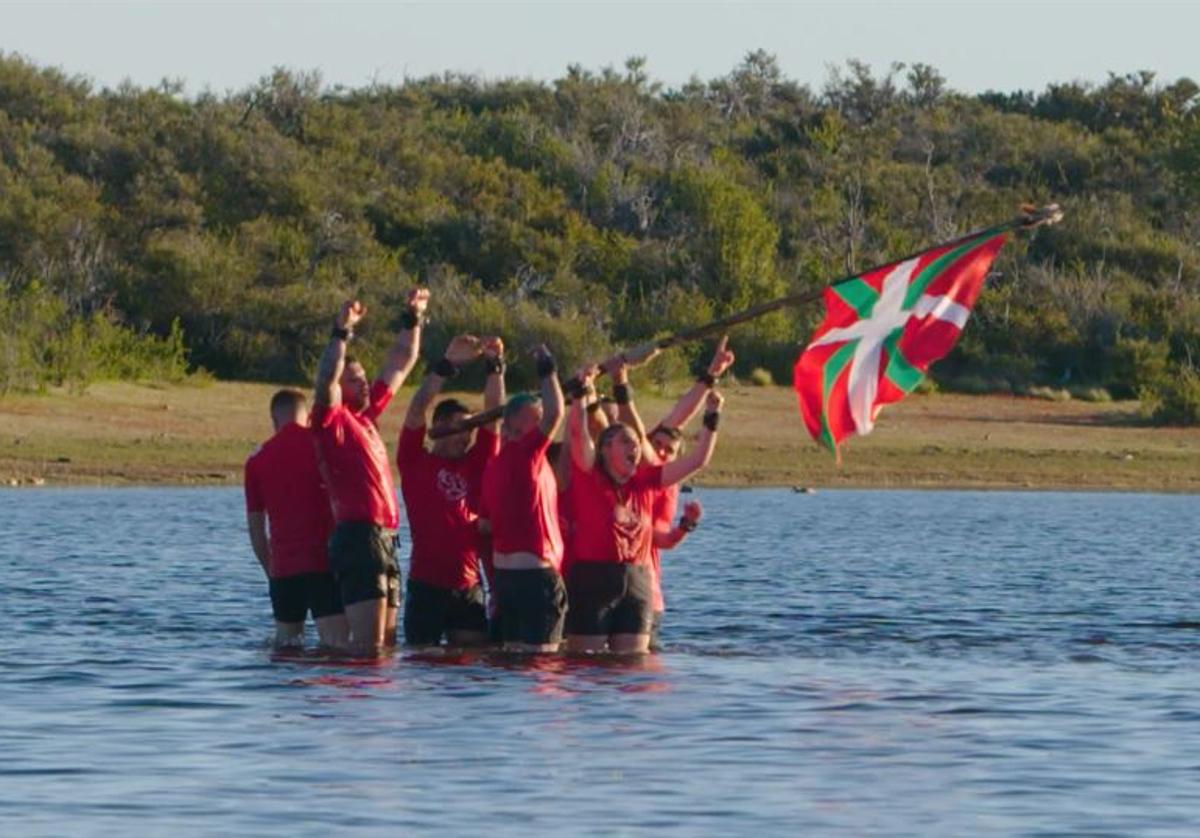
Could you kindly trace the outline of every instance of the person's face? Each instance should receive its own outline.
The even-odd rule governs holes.
[[[650,438],[651,445],[658,456],[661,464],[665,464],[671,462],[677,458],[679,454],[681,446],[681,440],[670,435],[664,432],[659,431],[652,434]]]
[[[438,456],[453,459],[464,457],[473,445],[476,437],[475,430],[473,429],[437,438],[433,444],[433,453]],[[433,423],[431,429],[435,431],[463,418],[464,414],[454,414]]]
[[[346,365],[340,378],[339,383],[341,390],[342,402],[352,410],[357,412],[366,408],[369,401],[369,392],[370,386],[364,369],[360,363],[355,362]]]
[[[605,401],[600,403],[601,409],[607,417],[609,424],[616,424],[619,420],[619,408],[615,401]]]
[[[604,462],[611,476],[620,481],[626,480],[633,476],[640,462],[642,450],[637,438],[633,431],[627,428],[623,428],[608,436],[604,443],[602,451]]]
[[[522,437],[541,422],[543,415],[543,409],[540,402],[526,405],[515,415],[504,421],[506,436],[510,439],[516,439]]]

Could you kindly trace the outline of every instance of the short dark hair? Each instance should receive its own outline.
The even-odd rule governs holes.
[[[456,398],[447,398],[438,403],[435,407],[432,414],[432,418],[434,422],[440,422],[451,418],[455,416],[468,414],[471,412],[467,406]]]
[[[303,391],[293,388],[284,388],[274,394],[270,402],[270,412],[273,417],[281,414],[292,415],[299,409],[307,406],[307,396]]]
[[[511,419],[519,413],[526,406],[537,404],[541,402],[540,396],[532,393],[522,392],[514,395],[509,398],[505,405],[503,413],[503,418],[507,420]]]

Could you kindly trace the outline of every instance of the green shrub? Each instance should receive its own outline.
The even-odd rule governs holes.
[[[1112,396],[1107,389],[1102,387],[1088,386],[1078,386],[1069,388],[1069,393],[1072,398],[1087,402],[1098,403],[1107,403],[1113,400]]]
[[[1147,390],[1143,408],[1149,411],[1152,421],[1160,424],[1179,425],[1200,425],[1200,374],[1187,365],[1176,368],[1175,374],[1164,377],[1156,386]]]
[[[1012,385],[1005,379],[985,376],[974,374],[965,374],[955,377],[946,383],[947,389],[956,392],[974,395],[979,395],[1012,392]]]
[[[775,380],[769,370],[761,367],[756,367],[749,373],[749,380],[753,385],[761,387],[772,386]]]
[[[1025,391],[1024,395],[1041,400],[1061,402],[1071,400],[1072,396],[1071,392],[1064,388],[1056,388],[1038,385],[1030,387]]]

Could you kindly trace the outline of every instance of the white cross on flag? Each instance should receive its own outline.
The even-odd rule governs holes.
[[[836,452],[841,441],[853,434],[869,434],[882,405],[900,400],[918,385],[931,364],[949,352],[964,328],[991,265],[1007,237],[1007,229],[993,229],[925,251],[901,262],[889,264],[831,286],[824,291],[826,316],[794,367],[794,383],[805,423],[812,437]]]

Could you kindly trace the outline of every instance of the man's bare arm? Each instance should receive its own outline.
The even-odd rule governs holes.
[[[405,320],[387,355],[384,366],[377,378],[394,394],[400,387],[413,368],[419,355],[424,314],[428,304],[429,294],[428,289],[418,288],[411,291],[408,296]]]
[[[723,401],[722,395],[715,390],[708,394],[705,422],[699,436],[698,443],[684,455],[663,466],[662,485],[667,486],[683,481],[704,467],[710,462],[716,443],[718,422]]]
[[[671,410],[659,423],[662,427],[675,428],[682,428],[687,425],[700,409],[705,397],[715,384],[716,380],[732,365],[735,359],[734,353],[727,348],[728,336],[723,336],[717,346],[706,372],[676,403]]]
[[[359,301],[346,301],[335,318],[333,333],[319,363],[315,385],[314,402],[316,406],[327,408],[336,406],[341,403],[339,380],[345,365],[346,347],[353,329],[366,313],[366,308]]]
[[[545,345],[541,345],[535,352],[536,365],[541,384],[540,388],[543,412],[540,428],[542,433],[548,438],[552,439],[560,426],[565,407],[563,394],[556,374],[553,356]]]
[[[505,370],[504,351],[504,344],[500,337],[483,337],[482,346],[483,356],[488,367],[484,391],[484,409],[489,410],[498,407],[506,401],[506,391],[504,377]],[[501,418],[498,418],[487,426],[493,433],[498,432]]]
[[[429,409],[434,399],[443,388],[447,377],[455,374],[458,367],[475,359],[480,353],[480,339],[472,335],[460,335],[453,339],[447,349],[442,361],[432,367],[410,402],[406,415],[404,426],[409,429],[423,428],[427,424]]]
[[[266,519],[266,514],[262,512],[247,512],[247,527],[250,541],[253,551],[263,570],[264,574],[269,577],[270,559],[270,550]]]
[[[594,380],[597,367],[588,367],[580,371],[574,378],[581,383],[583,392],[572,402],[568,427],[568,443],[571,459],[581,471],[590,471],[595,463],[595,444],[588,430],[587,406],[595,400]]]
[[[612,378],[614,398],[617,404],[618,420],[633,429],[641,443],[643,458],[652,462],[656,461],[656,453],[651,445],[643,422],[637,410],[632,397],[632,388],[629,383],[628,367],[620,355],[606,362],[606,369]]]

